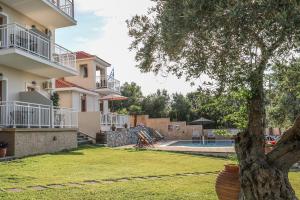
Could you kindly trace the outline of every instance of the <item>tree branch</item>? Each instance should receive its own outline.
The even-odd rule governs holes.
[[[287,170],[294,164],[300,160],[300,115],[296,120],[293,126],[286,131],[275,147],[275,149],[268,154],[267,157],[268,162],[275,164],[276,166],[281,168],[285,170]]]
[[[270,46],[268,49],[269,54],[272,55],[275,50],[281,45],[284,40],[286,35],[285,32],[284,27],[283,29],[280,36],[279,37],[275,42],[271,45]]]

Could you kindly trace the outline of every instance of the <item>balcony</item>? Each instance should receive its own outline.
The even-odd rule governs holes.
[[[115,93],[120,94],[120,81],[117,80],[109,77],[110,76],[96,76],[96,85],[97,91],[102,93],[104,94]]]
[[[127,115],[121,115],[113,113],[109,113],[105,114],[101,114],[101,130],[104,131],[110,131],[113,124],[117,129],[125,128],[125,125],[126,123],[128,128],[130,125],[129,116]]]
[[[78,73],[76,69],[76,54],[56,44],[51,44],[50,38],[45,37],[32,30],[27,29],[19,25],[15,24],[8,24],[0,26],[0,65],[4,65],[18,69],[24,71],[42,76],[49,78],[57,78],[61,77],[77,75]]]
[[[0,102],[0,127],[5,128],[78,128],[78,113],[72,109],[53,107],[48,105],[36,104],[24,102],[12,101],[14,102]]]
[[[42,25],[46,27],[60,28],[70,26],[76,25],[76,21],[74,18],[74,0],[21,0],[23,1],[17,0],[0,0],[0,1],[30,18]]]

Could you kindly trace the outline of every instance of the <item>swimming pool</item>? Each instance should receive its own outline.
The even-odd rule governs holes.
[[[211,141],[205,140],[203,141],[178,141],[170,144],[167,146],[173,146],[190,147],[233,147],[235,143],[234,140],[223,140]]]

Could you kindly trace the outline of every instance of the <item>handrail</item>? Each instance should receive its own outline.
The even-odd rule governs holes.
[[[70,17],[74,18],[74,1],[72,0],[46,0],[51,3],[55,6],[60,10],[66,14]],[[64,4],[62,3],[63,1],[64,3]]]
[[[15,127],[29,128],[33,128],[37,127],[42,128],[78,128],[78,112],[74,111],[73,109],[63,108],[54,107],[50,105],[38,104],[28,102],[14,101],[0,101],[0,127],[10,127],[17,128]]]
[[[17,101],[0,101],[0,105],[3,104],[12,103],[19,104],[17,103],[22,104],[36,106],[51,107],[50,105],[40,104],[27,102]]]
[[[102,75],[100,76],[96,76],[96,84],[97,88],[108,88],[118,92],[120,92],[120,81],[116,79],[112,78],[109,76]]]
[[[24,27],[16,23],[12,23],[10,24],[0,25],[0,32],[3,36],[0,40],[1,41],[0,46],[2,48],[12,48],[12,47],[24,50],[24,51],[29,52],[40,57],[63,66],[64,67],[76,70],[76,54],[69,50],[57,44],[54,44],[54,52],[52,52],[51,43],[51,39],[39,34],[34,31]]]
[[[24,30],[29,32],[34,35],[42,39],[46,40],[50,42],[50,39],[45,37],[46,36],[43,36],[37,33],[32,30],[21,25],[17,23],[11,23],[7,24],[4,24],[0,25],[0,28],[11,26],[16,26]]]

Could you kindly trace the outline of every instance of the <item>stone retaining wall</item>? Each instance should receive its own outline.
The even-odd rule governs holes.
[[[42,154],[60,152],[58,151],[73,149],[77,148],[77,129],[66,129],[38,128],[34,129],[26,128],[22,129],[23,128],[0,129],[0,141],[8,142],[8,149],[7,156],[17,157],[16,158],[34,155]]]
[[[108,147],[116,147],[123,146],[127,145],[136,144],[137,140],[137,136],[136,135],[133,131],[127,130],[121,130],[119,131],[112,131],[106,132],[106,136],[107,144]]]

